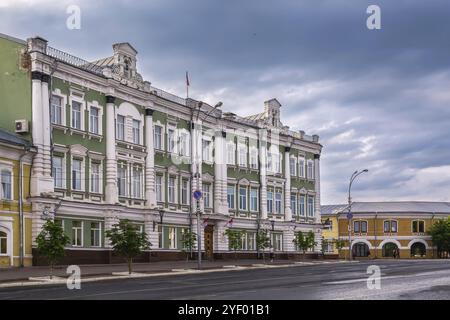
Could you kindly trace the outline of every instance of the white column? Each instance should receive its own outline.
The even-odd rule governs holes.
[[[315,187],[315,194],[316,192],[315,199],[315,203],[314,201],[315,207],[315,222],[317,223],[321,223],[321,216],[320,211],[321,213],[321,207],[320,202],[321,204],[320,189],[320,154],[316,154],[314,157],[314,173],[315,179],[314,183]]]
[[[50,114],[49,91],[49,87],[48,83],[50,80],[50,76],[43,73],[42,78],[42,111],[43,109],[42,118],[42,124],[43,128],[42,132],[43,136],[43,172],[44,176],[51,179],[51,143]]]
[[[106,96],[106,163],[106,178],[105,197],[107,204],[114,204],[118,202],[117,174],[116,148],[115,135],[115,105],[114,107],[115,98],[112,96]]]
[[[145,109],[145,138],[147,155],[146,160],[145,183],[145,198],[147,203],[147,207],[156,207],[155,179],[154,164],[154,160],[153,121],[152,114],[153,116],[153,110],[149,109]]]
[[[260,168],[259,166],[260,174],[260,207],[261,219],[267,219],[268,215],[267,214],[267,167],[266,169],[267,161],[266,157],[267,147],[267,131],[264,129],[259,129],[259,150]]]
[[[291,194],[291,185],[290,164],[290,147],[286,147],[285,150],[285,156],[284,154],[285,162],[285,193],[285,221],[291,221],[292,219],[292,213],[290,200]]]
[[[115,212],[111,210],[109,210],[105,212],[104,229],[105,232],[112,229],[115,224],[119,223],[119,220],[117,216],[115,216]],[[105,238],[105,244],[104,244],[106,248],[111,248],[111,244],[109,239],[106,236]]]
[[[191,168],[192,176],[192,187],[191,194],[196,190],[202,190],[202,183],[201,179],[202,169],[202,124],[201,120],[196,122],[192,122],[191,136],[192,150],[192,156],[191,154],[192,160]],[[197,209],[195,200],[192,200],[192,207],[194,214]],[[203,211],[203,206],[201,201],[201,208]]]
[[[295,251],[295,245],[293,241],[294,239],[294,231],[290,229],[289,229],[283,232],[283,251],[286,251],[291,252]]]
[[[227,134],[223,131],[220,130],[216,132],[214,143],[214,149],[215,153],[214,162],[214,209],[215,213],[224,214],[228,214],[228,209],[226,197],[227,176],[226,167],[225,138]]]

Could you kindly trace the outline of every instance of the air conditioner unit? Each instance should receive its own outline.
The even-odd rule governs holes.
[[[29,132],[28,121],[23,119],[21,120],[16,120],[15,123],[15,132],[18,133],[27,133]]]

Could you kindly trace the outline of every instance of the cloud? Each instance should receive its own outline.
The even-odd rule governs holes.
[[[38,34],[47,38],[52,46],[90,60],[111,55],[113,42],[129,41],[139,52],[138,70],[153,84],[181,96],[185,96],[184,73],[189,70],[191,80],[190,95],[213,104],[222,100],[224,110],[246,115],[261,112],[265,100],[275,97],[282,103],[282,121],[294,130],[305,130],[309,134],[319,134],[324,147],[321,163],[323,204],[345,202],[349,176],[354,170],[368,168],[370,173],[360,176],[354,186],[354,200],[448,200],[450,181],[447,171],[450,164],[450,107],[450,81],[449,2],[444,0],[429,2],[418,0],[378,1],[382,14],[382,30],[370,31],[366,28],[366,8],[372,1],[358,0],[287,1],[270,2],[253,0],[243,1],[232,0],[224,2],[202,0],[182,1],[64,1],[18,1],[4,1],[0,16],[0,32],[24,38]],[[82,16],[81,30],[68,30],[65,26],[66,17],[65,8],[69,2],[80,5]]]

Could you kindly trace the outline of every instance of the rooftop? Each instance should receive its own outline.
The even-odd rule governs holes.
[[[394,201],[392,202],[354,202],[352,205],[352,213],[446,213],[450,214],[450,202],[437,202],[415,201]],[[325,205],[321,206],[321,215],[334,215],[345,212],[348,208],[348,204],[338,204],[336,205]]]

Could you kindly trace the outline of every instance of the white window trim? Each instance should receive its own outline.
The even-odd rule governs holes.
[[[158,172],[155,176],[160,176],[161,178],[161,200],[156,199],[157,202],[165,202],[165,174],[161,172]],[[156,177],[155,178],[155,196],[156,194]]]
[[[129,176],[130,164],[122,161],[117,163],[117,179],[116,177],[117,181],[119,177],[118,171],[119,173],[119,165],[121,168],[125,168],[125,194],[123,194],[121,195],[119,191],[119,185],[117,185],[117,189],[118,195],[119,197],[126,198],[130,196],[130,190],[129,186],[130,180]]]
[[[313,196],[308,195],[306,198],[306,215],[311,218],[315,216],[315,197]],[[312,211],[313,211],[310,215],[309,205],[309,201],[308,201],[311,197],[312,199]]]
[[[102,136],[103,134],[103,116],[104,108],[98,102],[98,101],[93,100],[95,101],[89,102],[88,101],[88,106],[89,120],[88,124],[89,128],[89,133],[98,135]],[[98,110],[98,133],[96,133],[92,132],[91,123],[90,118],[91,120],[91,107],[99,109]]]
[[[58,157],[62,158],[62,187],[61,188],[57,187],[54,188],[61,189],[67,189],[67,174],[66,170],[67,166],[67,154],[65,153],[64,152],[62,157],[61,156],[53,155],[53,157]],[[70,177],[70,182],[72,178],[73,177]],[[53,159],[52,162],[53,164]]]
[[[156,148],[156,144],[154,140],[154,148],[157,150],[165,151],[165,126],[166,125],[162,124],[159,120],[153,123],[153,138],[155,138],[155,130],[156,126],[160,127],[161,129],[161,148]]]
[[[227,165],[236,165],[236,145],[234,141],[227,141],[227,146],[226,150],[227,158]],[[229,151],[230,145],[233,149],[233,153],[232,162],[229,161]]]
[[[213,162],[213,142],[211,137],[204,135],[202,137],[201,152],[202,158],[202,162],[209,163],[207,164],[212,164]],[[203,141],[205,141],[209,142],[208,147],[207,153],[208,155],[208,159],[203,159],[203,154],[204,150],[203,145]]]
[[[177,176],[169,174],[167,177],[167,202],[170,204],[178,204],[178,191],[177,193],[178,178]],[[175,179],[174,184],[174,200],[172,203],[170,200],[170,196],[169,187],[170,185],[169,181],[170,178],[174,178]]]
[[[70,182],[71,182],[70,186],[71,191],[80,192],[85,191],[85,166],[85,157],[77,156],[73,156],[72,154],[71,159],[71,163],[70,178]],[[74,159],[76,160],[80,160],[81,162],[81,175],[80,180],[81,188],[79,189],[73,189],[73,167]]]
[[[80,220],[72,220],[72,227],[71,231],[73,235],[73,221],[80,221],[81,223],[81,228],[80,226],[81,230],[81,244],[79,245],[73,245],[73,238],[72,241],[72,247],[76,247],[76,248],[80,247],[84,247],[84,221]]]
[[[252,212],[258,212],[259,210],[259,192],[258,188],[254,187],[250,187],[249,196],[250,202],[249,211]],[[251,192],[252,190],[256,190],[256,210],[252,210],[252,201]]]
[[[181,129],[179,129],[178,136],[179,141],[178,142],[179,145],[178,152],[180,156],[189,157],[190,157],[190,149],[191,139],[190,132],[187,130],[183,128]],[[181,146],[182,146],[181,142],[181,138],[184,134],[186,137],[185,146],[185,153],[183,154],[181,153],[182,149]],[[211,154],[211,159],[212,157],[212,152]]]
[[[306,178],[306,160],[304,156],[299,156],[298,161],[298,176],[301,178]],[[302,170],[300,170],[300,167],[302,167]]]
[[[70,107],[70,120],[69,127],[75,130],[85,131],[86,126],[85,125],[86,102],[84,99],[84,93],[76,91],[78,93],[82,94],[83,97],[74,96],[73,93],[76,90],[72,90],[71,88],[71,92],[69,97]],[[73,112],[72,111],[73,106],[72,102],[75,101],[81,104],[80,113],[80,129],[72,127],[72,116]]]
[[[233,202],[233,207],[231,208],[227,208],[230,210],[236,210],[236,185],[228,184],[227,185],[227,206],[228,204],[228,188],[231,187],[233,188],[233,197],[234,201]]]
[[[238,152],[238,166],[241,167],[247,168],[249,160],[248,162],[249,149],[245,141],[239,141],[238,144],[237,148]],[[242,154],[245,158],[245,163],[241,163],[241,156]],[[242,147],[245,150],[243,154],[241,151]]]
[[[99,221],[92,221],[89,223],[98,223],[99,225],[99,229],[96,230],[99,230],[99,245],[97,246],[92,245],[92,239],[91,237],[91,242],[90,246],[94,248],[101,248],[102,246],[102,223]],[[91,229],[92,231],[92,228]]]
[[[178,131],[176,127],[176,126],[169,124],[166,127],[167,145],[167,149],[165,150],[169,153],[177,154],[178,152]],[[173,130],[174,134],[173,138],[174,142],[174,149],[170,151],[169,150],[170,143],[169,138],[169,131],[172,130]]]
[[[140,164],[132,163],[129,165],[130,169],[130,188],[131,194],[130,192],[130,197],[136,199],[143,199],[144,195],[144,190],[145,186],[144,181],[144,167]],[[140,172],[140,188],[139,186],[140,191],[138,196],[135,195],[134,189],[135,185],[134,176],[134,169],[135,169],[138,168]]]
[[[308,180],[314,180],[315,170],[314,165],[314,161],[310,159],[308,161],[307,159],[306,166],[306,172],[307,170],[306,175]],[[311,164],[311,166],[312,172],[310,177],[309,170],[309,164]]]
[[[53,124],[52,122],[52,125],[59,125],[67,127],[66,107],[68,103],[68,100],[67,95],[63,94],[62,94],[60,89],[56,88],[52,93],[52,96],[55,96],[61,98],[62,100],[63,105],[61,107],[61,124]],[[71,110],[71,104],[70,106],[70,112]],[[69,127],[71,127],[71,124],[69,124]]]
[[[182,176],[179,180],[180,180],[179,191],[180,189],[180,204],[183,205],[190,205],[191,196],[190,187],[190,179]],[[185,181],[187,182],[186,193],[186,203],[183,203],[183,181]]]
[[[250,147],[249,158],[249,162],[251,170],[252,169],[259,169],[259,165],[258,160],[259,155],[258,148],[254,147]],[[252,155],[254,152],[256,162],[254,163],[252,163]]]
[[[99,194],[103,194],[103,161],[89,158],[89,171],[90,175],[89,180],[89,187],[90,193]],[[92,169],[93,162],[99,164],[99,190],[98,192],[94,192],[93,190],[92,175],[93,170]]]
[[[247,186],[239,185],[238,191],[239,201],[238,200],[239,206],[239,211],[243,211],[246,212],[251,210],[249,210],[248,195],[249,191]],[[240,194],[241,189],[245,189],[245,208],[241,208],[241,192]]]
[[[292,175],[291,168],[292,170],[291,166],[291,162],[290,162],[289,163],[289,172],[290,170],[289,174],[292,176],[298,176],[298,162],[296,157],[295,156],[291,156],[290,159],[290,161],[292,160],[294,161],[294,167],[293,165],[294,171],[294,172]]]
[[[15,179],[14,175],[13,164],[9,162],[1,161],[0,162],[0,196],[1,200],[7,200],[11,201],[15,199],[15,194],[14,190],[15,186]],[[3,199],[2,197],[3,193],[1,177],[1,171],[7,171],[10,173],[11,177],[11,199]]]
[[[411,222],[411,233],[414,234],[421,234],[426,232],[426,221],[423,219],[412,219]],[[421,233],[419,230],[416,232],[413,231],[413,222],[415,221],[420,222],[418,221],[423,221],[424,229],[423,233],[422,231]],[[383,223],[383,230],[384,228],[384,221]],[[397,230],[398,228],[398,221],[397,223]],[[419,223],[418,225],[418,230],[419,228]]]
[[[308,216],[307,211],[308,211],[307,206],[307,196],[303,194],[302,193],[299,197],[298,202],[298,211],[299,209],[298,215],[302,217],[304,217]],[[303,199],[303,212],[302,214],[301,207],[301,199]]]

